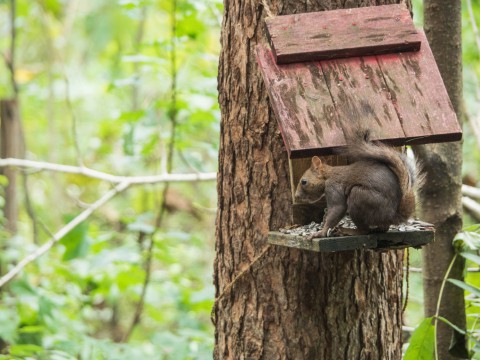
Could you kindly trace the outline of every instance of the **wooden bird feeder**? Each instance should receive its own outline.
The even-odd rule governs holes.
[[[455,141],[461,140],[462,132],[424,32],[415,28],[409,12],[405,5],[399,4],[279,16],[265,20],[270,47],[258,45],[256,50],[257,60],[290,160],[290,178],[293,193],[302,174],[309,166],[313,155],[328,156],[331,164],[340,164],[343,160],[332,154],[346,145],[344,130],[355,124],[371,129],[376,140],[395,146]],[[323,215],[322,205],[315,210],[309,205],[294,204],[293,224],[305,224],[313,220],[320,222]],[[421,230],[407,236],[395,246],[420,246],[433,241],[433,227],[428,230]],[[398,235],[388,233],[351,237],[348,249],[363,248],[370,238],[377,236],[384,243]],[[301,248],[299,241],[291,236],[271,232],[269,241],[276,244]],[[337,251],[343,248],[318,246],[309,250],[324,251]],[[338,238],[315,239],[321,242],[338,243]]]

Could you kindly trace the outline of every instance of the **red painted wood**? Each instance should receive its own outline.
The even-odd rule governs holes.
[[[320,147],[323,154],[331,154],[333,149],[345,145],[345,139],[328,89],[319,63],[292,64],[279,66],[275,63],[271,50],[258,45],[257,50],[257,61],[266,84],[272,106],[278,120],[279,126],[290,157],[305,157],[317,153]]]
[[[290,158],[333,154],[334,150],[345,145],[344,130],[354,122],[360,123],[372,130],[374,138],[395,146],[461,140],[462,133],[428,43],[422,32],[423,42],[420,52],[380,55],[376,56],[282,65],[277,65],[270,50],[261,46],[257,46],[257,61],[262,72],[270,98],[271,104],[277,118]]]
[[[278,64],[329,59],[406,51],[415,51],[420,49],[421,40],[415,28],[409,12],[404,4],[388,5],[297,14],[274,17],[266,20],[267,34],[276,60]]]
[[[419,31],[423,42],[421,52],[415,52],[383,55],[377,57],[394,105],[407,138],[407,144],[461,140],[462,132],[429,45],[423,31]],[[428,136],[428,141],[421,137]]]
[[[389,99],[389,93],[375,57],[369,56],[325,61],[321,62],[322,69],[343,129],[352,128],[361,128],[370,129],[377,140],[403,141],[405,135],[397,116],[396,110]]]

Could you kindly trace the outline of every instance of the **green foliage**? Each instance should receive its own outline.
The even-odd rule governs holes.
[[[424,319],[416,329],[412,336],[408,347],[406,352],[404,356],[404,360],[429,360],[434,359],[434,346],[435,328],[433,324],[433,318],[429,317]]]
[[[17,31],[16,63],[28,157],[32,159],[76,165],[78,156],[74,144],[78,142],[81,158],[86,166],[109,173],[130,176],[162,173],[167,165],[173,139],[172,172],[216,171],[219,133],[219,114],[216,85],[221,5],[220,0],[183,1],[176,4],[174,20],[172,0],[29,1],[18,0],[16,25]],[[0,358],[73,359],[210,359],[213,346],[213,332],[210,316],[214,295],[212,280],[214,209],[216,205],[215,183],[170,184],[167,198],[163,198],[163,185],[133,187],[104,206],[62,239],[52,250],[32,264],[0,294]],[[21,201],[27,191],[37,220],[36,238],[26,204],[20,203],[19,233],[15,237],[0,231],[0,269],[2,273],[48,240],[50,236],[111,188],[109,184],[73,174],[32,173],[28,177],[28,188],[18,188]],[[7,70],[4,66],[0,72],[0,92],[2,97],[11,96],[12,90]],[[127,340],[127,335],[140,301],[144,303],[141,319]],[[9,2],[0,2],[0,20],[8,25]],[[0,47],[9,48],[9,28],[5,25],[1,30]],[[165,201],[167,210],[158,222],[161,204]],[[150,277],[144,298],[142,292],[147,273]],[[150,270],[146,268],[152,240]],[[0,176],[2,190],[6,179]]]
[[[467,325],[467,329],[462,329],[437,314],[433,317],[424,319],[412,335],[409,345],[405,354],[405,359],[433,359],[433,349],[435,348],[434,335],[432,335],[432,341],[428,340],[430,335],[431,330],[433,334],[438,321],[441,321],[451,327],[453,335],[452,342],[449,349],[450,354],[462,358],[472,358],[476,359],[480,358],[480,324],[477,323],[480,318],[480,286],[470,281],[473,280],[478,283],[478,279],[472,279],[477,276],[468,275],[464,281],[448,278],[449,270],[445,275],[444,281],[459,287],[467,293],[466,299]],[[480,250],[480,225],[468,226],[461,232],[454,237],[453,244],[457,252],[457,256],[461,256],[467,260],[467,267],[472,263],[480,267],[480,257],[478,253]],[[441,299],[443,295],[443,285],[439,297]],[[454,256],[452,263],[457,259]]]

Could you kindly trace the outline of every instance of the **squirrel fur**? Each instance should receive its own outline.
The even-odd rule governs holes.
[[[370,135],[368,131],[363,131],[359,134],[351,137],[350,143],[345,153],[352,163],[344,166],[330,166],[316,156],[313,157],[311,166],[303,175],[296,189],[295,198],[295,203],[312,204],[325,197],[327,205],[327,212],[322,230],[309,237],[326,237],[329,229],[333,229],[347,212],[358,229],[358,233],[367,233],[372,231],[381,232],[388,231],[390,225],[399,224],[408,220],[415,211],[415,199],[414,190],[421,180],[418,171],[419,166],[414,163],[403,154],[385,145],[378,143],[374,143],[369,140]]]

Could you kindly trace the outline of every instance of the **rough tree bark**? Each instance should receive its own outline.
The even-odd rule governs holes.
[[[401,359],[402,251],[380,253],[369,251],[346,252],[334,254],[319,254],[267,245],[267,232],[289,223],[292,211],[287,156],[273,115],[268,105],[267,94],[255,61],[254,50],[257,43],[266,43],[263,20],[265,13],[260,1],[225,1],[223,26],[221,38],[222,48],[219,67],[219,100],[222,112],[218,186],[218,207],[216,253],[214,281],[218,300],[213,312],[215,328],[214,359],[347,359]],[[285,14],[350,7],[380,5],[400,1],[349,0],[345,1],[322,0],[310,1],[266,0],[274,14]]]
[[[454,235],[461,229],[462,223],[461,184],[462,143],[456,143],[436,144],[416,147],[415,152],[422,162],[427,176],[425,186],[420,194],[421,218],[436,225],[435,242],[429,245],[423,249],[424,306],[425,316],[435,315],[438,295],[443,278],[454,254],[452,243]],[[424,27],[435,58],[458,118],[461,120],[462,86],[461,39],[461,2],[448,0],[424,0]],[[463,291],[447,282],[440,309],[440,315],[445,317],[460,327],[465,329],[465,315]],[[437,335],[440,359],[453,359],[448,350],[452,333],[451,329],[440,321]],[[459,259],[452,270],[451,277],[462,278],[464,262]]]

